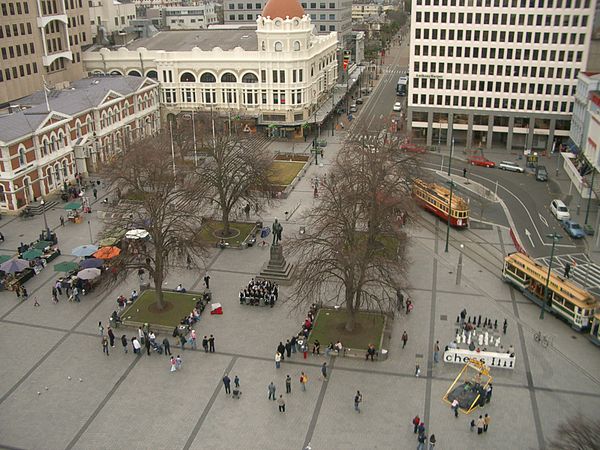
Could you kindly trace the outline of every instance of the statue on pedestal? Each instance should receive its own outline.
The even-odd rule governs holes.
[[[275,219],[273,224],[272,226],[273,240],[272,245],[276,245],[281,241],[282,237],[283,226],[278,222],[278,219]]]

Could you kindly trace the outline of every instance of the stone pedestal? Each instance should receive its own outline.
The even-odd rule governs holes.
[[[270,246],[270,259],[263,267],[258,277],[271,280],[281,284],[290,284],[292,280],[293,269],[294,269],[293,265],[286,261],[283,254],[283,246],[280,244]]]

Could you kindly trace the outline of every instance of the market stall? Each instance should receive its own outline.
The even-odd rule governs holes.
[[[82,203],[78,202],[69,202],[64,205],[64,208],[67,212],[67,220],[71,222],[79,224],[83,222],[83,207]]]

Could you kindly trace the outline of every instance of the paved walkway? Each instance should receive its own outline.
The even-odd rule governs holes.
[[[272,309],[238,305],[237,292],[258,271],[269,256],[266,248],[214,251],[204,266],[193,270],[175,269],[166,284],[199,287],[205,268],[210,272],[214,299],[224,305],[224,316],[205,315],[196,327],[200,336],[212,333],[216,338],[216,354],[174,350],[183,356],[183,370],[171,374],[165,355],[140,356],[124,353],[118,344],[107,357],[102,354],[97,328],[98,321],[106,322],[119,294],[130,292],[137,282],[134,276],[121,285],[89,294],[79,304],[50,302],[50,289],[55,276],[49,267],[26,285],[42,306],[34,309],[32,300],[20,304],[13,293],[0,292],[0,356],[4,362],[0,368],[0,447],[30,449],[148,449],[232,449],[302,449],[309,441],[313,449],[402,448],[417,447],[410,420],[418,413],[443,449],[485,448],[489,449],[542,448],[560,420],[579,412],[593,417],[600,406],[599,352],[585,338],[551,316],[539,322],[539,309],[498,279],[501,256],[512,249],[506,229],[452,231],[450,253],[444,253],[445,230],[432,216],[424,215],[411,230],[413,244],[409,252],[410,270],[410,293],[416,305],[410,316],[401,316],[394,322],[389,360],[379,363],[342,358],[330,360],[330,381],[322,382],[318,372],[324,356],[302,359],[297,353],[276,371],[273,359],[276,345],[296,332],[305,315],[283,303]],[[469,431],[470,416],[456,419],[441,400],[461,366],[433,363],[432,347],[437,339],[443,345],[453,338],[455,318],[464,306],[470,314],[508,321],[508,332],[503,343],[515,345],[517,357],[515,371],[492,369],[495,380],[493,400],[484,410],[494,419],[487,434],[479,436]],[[262,219],[269,223],[287,211],[295,211],[284,224],[284,240],[301,226],[301,214],[314,203],[309,179],[326,171],[340,143],[340,133],[329,140],[323,166],[312,166],[288,199],[272,208]],[[3,219],[0,228],[8,239],[0,248],[3,253],[12,252],[20,240],[32,241],[44,225],[41,216],[29,221]],[[74,260],[68,250],[90,240],[87,223],[57,229],[63,254],[56,262]],[[236,400],[224,394],[221,381],[224,371],[241,378],[242,399]],[[286,414],[279,413],[275,402],[267,400],[267,386],[272,380],[286,399]],[[537,330],[553,336],[554,346],[545,350],[533,341],[533,332]],[[461,285],[455,284],[459,243],[465,244]],[[358,388],[364,394],[361,415],[353,410],[353,395]],[[307,392],[301,392],[298,380],[301,370],[309,376]],[[284,379],[289,373],[293,380],[292,394],[284,394]],[[95,236],[102,224],[92,213],[89,224]],[[57,225],[60,208],[48,213],[49,223]],[[410,337],[406,348],[401,350],[400,336],[405,329]],[[422,368],[421,378],[414,377],[415,363]],[[118,329],[117,334],[133,335],[132,330]]]

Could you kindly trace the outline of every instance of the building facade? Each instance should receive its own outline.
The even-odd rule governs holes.
[[[383,5],[378,4],[374,3],[361,4],[354,3],[352,6],[352,21],[357,22],[362,22],[366,17],[375,16],[380,16],[383,12]]]
[[[194,6],[166,7],[161,10],[161,14],[163,18],[163,24],[165,28],[172,30],[187,30],[208,28],[209,25],[217,24],[218,20],[214,3],[204,3]]]
[[[300,3],[310,18],[318,33],[325,34],[334,31],[338,33],[338,39],[345,48],[349,42],[352,25],[352,0],[325,0],[313,1],[307,0]],[[242,2],[230,0],[225,0],[223,3],[225,23],[254,23],[261,14],[266,2],[265,0],[255,0],[252,2]]]
[[[301,132],[302,125],[312,120],[320,106],[331,103],[330,97],[337,79],[337,34],[314,35],[310,16],[306,15],[299,3],[293,0],[272,0],[256,22],[256,29],[248,28],[163,32],[151,38],[138,41],[133,45],[114,51],[108,49],[86,52],[84,58],[86,69],[90,74],[127,74],[155,78],[161,83],[161,101],[165,113],[188,111],[210,111],[223,114],[235,114],[255,121],[256,125],[287,127],[289,131]]]
[[[122,3],[117,0],[89,0],[89,13],[92,39],[96,42],[99,31],[105,36],[109,36],[114,33],[118,33],[130,26],[130,22],[136,18],[136,6],[132,3]]]
[[[569,135],[569,147],[576,152],[585,149],[586,138],[590,121],[590,109],[594,108],[593,104],[590,99],[590,94],[594,91],[600,91],[600,73],[581,72],[578,77],[576,90],[574,98],[573,114],[571,124]]]
[[[0,117],[0,210],[15,211],[53,192],[63,189],[64,184],[73,181],[76,175],[94,171],[100,162],[109,160],[111,156],[120,152],[127,143],[158,131],[160,123],[158,83],[153,80],[136,77],[99,77],[76,81],[67,89],[51,91],[45,95],[43,90],[22,99],[19,111]]]
[[[586,68],[595,0],[413,0],[411,15],[410,74],[408,105],[408,125],[414,139],[424,141],[429,145],[450,145],[453,139],[458,146],[491,148],[547,150],[567,140],[578,73]]]

